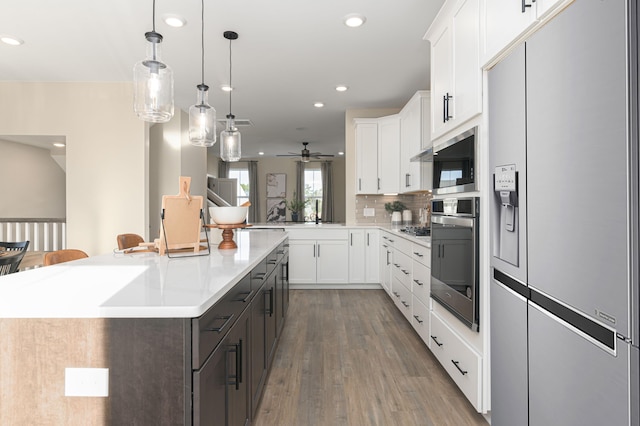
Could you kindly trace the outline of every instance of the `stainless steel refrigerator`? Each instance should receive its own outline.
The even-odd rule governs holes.
[[[492,425],[637,425],[639,421],[639,336],[638,235],[639,223],[638,136],[638,14],[636,0],[577,0],[488,73],[490,173],[494,188],[491,205],[491,275],[490,304]]]

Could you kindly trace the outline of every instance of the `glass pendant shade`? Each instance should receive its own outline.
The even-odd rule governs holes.
[[[161,61],[161,48],[162,36],[158,33],[148,31],[145,35],[147,42],[147,58],[135,64],[134,69],[134,110],[138,117],[145,121],[157,123],[167,122],[172,118],[174,113],[173,90],[173,73],[170,67]]]
[[[208,104],[208,86],[201,84],[198,86],[197,105],[192,105],[189,109],[189,139],[192,145],[196,146],[209,147],[213,146],[216,141],[216,110]]]
[[[235,126],[233,115],[227,115],[227,127],[220,135],[220,151],[221,159],[226,162],[238,162],[241,158],[241,135]]]

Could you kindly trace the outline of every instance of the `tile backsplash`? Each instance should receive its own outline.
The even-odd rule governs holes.
[[[391,224],[391,214],[385,210],[385,203],[396,201],[402,202],[408,209],[412,211],[412,221],[414,225],[420,225],[420,210],[426,208],[430,209],[431,192],[425,192],[423,193],[391,195],[356,195],[356,206],[355,215],[357,224],[377,224],[382,225],[387,224]],[[374,216],[364,216],[364,208],[373,209]]]

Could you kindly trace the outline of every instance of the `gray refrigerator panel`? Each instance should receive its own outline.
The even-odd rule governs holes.
[[[526,299],[507,289],[492,279],[490,287],[491,309],[490,313],[491,341],[491,417],[492,425],[499,426],[528,425],[528,413],[527,326],[527,303]]]
[[[495,168],[499,166],[514,165],[517,172],[516,216],[514,230],[509,230],[505,225],[507,211],[499,192],[493,191],[489,195],[491,224],[491,264],[503,272],[523,282],[527,283],[527,245],[526,230],[527,220],[526,216],[527,206],[526,137],[525,59],[525,48],[524,43],[498,64],[488,73],[489,159],[489,168],[493,182]]]
[[[571,329],[562,321],[530,304],[529,308],[529,421],[531,426],[547,426],[551,425],[574,426],[605,425],[628,425],[630,408],[629,385],[629,367],[630,351],[638,350],[619,340],[615,356],[588,340]]]
[[[575,2],[529,39],[526,47],[527,103],[528,253],[528,285],[549,295],[613,327],[625,336],[630,336],[630,282],[628,277],[629,265],[628,149],[625,2],[621,0],[581,0]]]

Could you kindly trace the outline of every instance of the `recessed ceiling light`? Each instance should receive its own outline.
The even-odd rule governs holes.
[[[343,19],[345,24],[349,27],[355,28],[361,26],[366,22],[366,18],[362,15],[360,14],[354,13],[352,14],[346,15]]]
[[[234,88],[227,84],[224,84],[220,86],[221,90],[225,91],[226,92],[231,92],[233,89]]]
[[[163,17],[164,22],[169,26],[177,28],[185,26],[187,22],[186,19],[178,15],[174,14],[164,14]]]
[[[54,146],[57,147],[61,148],[67,146],[63,143],[53,143]]]
[[[339,92],[343,92],[348,90],[348,86],[344,85],[337,85],[335,88],[335,90]]]
[[[319,108],[320,108],[324,107],[324,103],[320,102],[315,102],[314,105],[314,107]]]
[[[18,46],[24,44],[24,40],[12,36],[4,35],[5,36],[0,36],[0,41],[8,45],[14,46]]]
[[[342,156],[343,154],[344,156],[344,152],[340,151],[339,153],[338,151],[338,155]]]
[[[264,155],[264,152],[260,151],[259,153],[258,151],[258,155],[262,155],[260,156]]]

